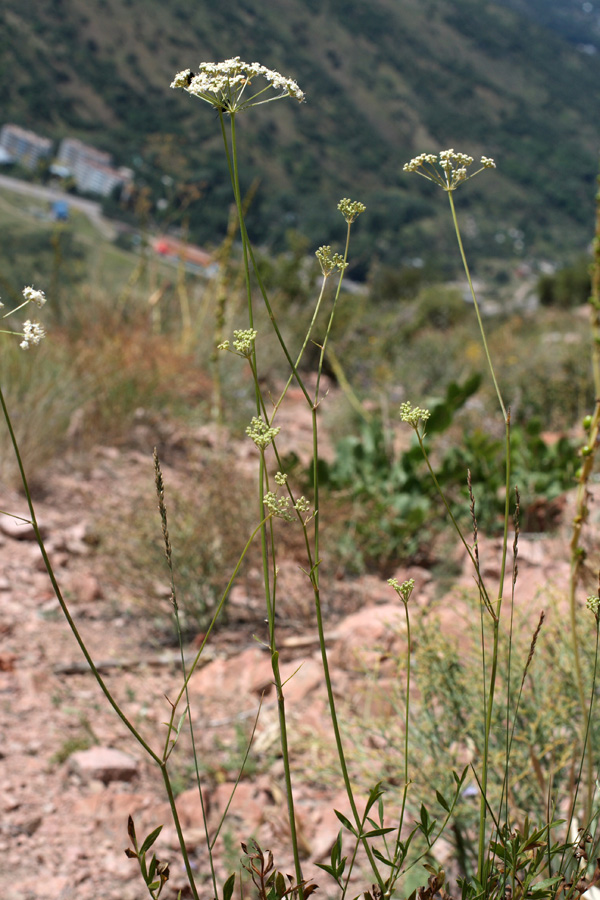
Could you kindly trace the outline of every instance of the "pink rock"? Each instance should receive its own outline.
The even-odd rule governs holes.
[[[138,772],[138,763],[130,756],[114,748],[102,747],[94,747],[87,750],[74,752],[69,759],[69,768],[87,780],[95,779],[107,783],[114,781],[130,781],[135,778]]]
[[[12,539],[26,541],[35,541],[35,533],[32,524],[30,523],[28,514],[23,511],[21,519],[4,513],[0,513],[0,531]]]
[[[236,831],[249,836],[257,830],[264,820],[267,809],[272,807],[272,801],[268,792],[258,784],[243,781],[238,784],[226,818],[231,825],[232,820],[237,820]],[[202,811],[197,788],[195,787],[181,793],[175,800],[179,817],[187,842],[188,834],[192,843],[203,843]],[[203,793],[205,809],[208,815],[209,827],[212,832],[217,828],[231,795],[234,786],[234,782],[224,782],[208,790],[204,789]]]
[[[324,689],[324,677],[321,663],[310,658],[308,659],[297,659],[280,667],[281,678],[284,683],[283,692],[286,703],[290,708],[296,707],[321,685]]]
[[[239,832],[249,836],[256,832],[265,819],[268,807],[272,806],[269,795],[255,784],[243,781],[238,784],[227,816],[239,820]],[[210,800],[211,806],[210,824],[212,829],[217,827],[231,795],[234,783],[226,782],[218,785],[211,794]]]
[[[346,617],[337,627],[338,640],[330,656],[330,663],[344,669],[361,669],[374,665],[383,654],[389,652],[392,646],[398,643],[397,635],[405,632],[404,610],[402,605],[390,604],[366,607],[358,612]]]
[[[234,715],[256,701],[256,695],[261,693],[263,688],[267,688],[272,678],[268,656],[257,647],[252,647],[229,659],[219,658],[197,671],[190,682],[190,693],[194,696],[211,699],[220,703],[226,702],[228,715]]]
[[[338,792],[332,799],[326,796],[322,797],[311,817],[312,821],[312,833],[309,840],[312,862],[328,862],[331,850],[340,830],[344,830],[344,839],[347,840],[348,834],[335,814],[335,808],[352,821],[352,814],[349,808],[347,796],[345,792]]]
[[[68,579],[68,589],[75,602],[85,604],[90,603],[102,597],[102,589],[100,584],[95,576],[89,573],[82,572],[71,573]]]

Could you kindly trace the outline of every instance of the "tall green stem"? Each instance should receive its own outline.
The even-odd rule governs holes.
[[[591,273],[590,313],[592,334],[592,368],[596,402],[586,442],[588,451],[583,457],[579,474],[570,547],[571,562],[570,567],[569,590],[570,629],[576,681],[581,715],[582,743],[582,758],[587,752],[586,787],[586,797],[583,821],[588,822],[591,815],[594,785],[593,768],[593,751],[591,730],[586,728],[586,703],[584,681],[582,670],[577,618],[578,608],[576,595],[582,563],[584,558],[580,543],[582,530],[588,516],[588,483],[594,467],[600,433],[600,192],[596,196],[596,222]]]
[[[485,861],[485,830],[487,814],[486,792],[487,788],[490,738],[493,715],[494,701],[497,673],[499,646],[499,623],[502,603],[506,566],[510,512],[510,476],[511,460],[510,437],[510,413],[506,408],[500,391],[490,353],[478,303],[464,249],[454,203],[452,190],[448,190],[447,193],[460,254],[473,302],[488,365],[505,424],[506,450],[505,506],[502,557],[497,599],[493,617],[493,629],[492,658],[487,701],[485,711],[484,742],[482,768],[478,850],[478,877],[481,882]]]
[[[474,306],[486,357],[493,382],[504,420],[506,421],[507,417],[507,412],[501,394],[495,374],[480,313],[479,305],[473,285],[472,280],[463,245],[457,218],[456,211],[453,199],[453,192],[448,189],[447,194],[449,200],[454,227],[460,253]]]
[[[275,615],[276,572],[272,531],[270,553],[266,525],[261,526],[261,548],[266,607],[269,627],[269,642],[273,675],[277,696],[280,736],[290,831],[296,878],[299,888],[299,900],[303,897],[301,867],[293,796],[290,758],[283,687],[279,666],[279,655],[276,644]],[[242,241],[245,279],[248,305],[248,327],[253,328],[254,320],[252,302],[252,288],[250,280],[250,260],[255,273],[257,269],[246,228],[240,188],[235,123],[235,113],[230,114],[231,142],[231,153],[228,145],[223,114],[221,110],[219,114],[237,211]],[[258,480],[260,515],[262,519],[267,476],[263,454],[261,454],[260,471]],[[257,375],[256,352],[254,347],[250,361],[254,378],[257,412],[259,416],[263,405]],[[282,338],[276,326],[276,331],[292,367],[293,374],[297,375],[296,368],[290,358]],[[273,315],[261,282],[259,282],[271,320],[275,324]],[[272,560],[273,572],[272,583],[269,568],[269,554]]]
[[[3,393],[0,387],[0,402],[17,462],[33,528],[46,570],[58,602],[74,637],[81,650],[93,676],[113,709],[135,739],[149,756],[160,768],[168,795],[173,819],[179,839],[180,847],[194,900],[199,900],[198,894],[186,847],[184,841],[167,770],[166,762],[155,753],[127,717],[111,693],[99,672],[71,615],[63,596],[47,553],[39,527],[21,455]]]
[[[319,583],[320,543],[319,492],[318,461],[318,426],[317,411],[319,400],[319,390],[326,346],[331,328],[336,305],[340,293],[343,274],[342,270],[319,359],[314,400],[311,404],[313,447],[313,496],[316,515],[314,519],[314,563],[312,557],[305,527],[306,546],[310,565],[310,578],[313,590],[318,636],[329,707],[341,772],[358,835],[362,831],[362,825],[349,776],[336,709],[329,667],[322,613]],[[384,884],[372,851],[367,841],[362,840],[373,872],[383,892]],[[349,247],[350,224],[348,224],[344,261],[346,261]]]
[[[314,404],[317,406],[319,401],[319,394],[320,384],[325,353],[331,330],[338,300],[340,295],[344,272],[343,268],[338,279],[338,284],[324,339],[321,349],[317,374],[317,379]],[[346,240],[343,258],[344,263],[347,262],[349,247],[351,224],[352,223],[348,222]]]
[[[295,367],[297,370],[313,330],[325,291],[326,279],[324,275],[321,288],[312,318],[301,348],[296,360]],[[289,377],[283,390],[278,400],[274,406],[271,418],[272,423],[276,413],[284,399],[291,383],[294,377],[294,372],[292,372]]]

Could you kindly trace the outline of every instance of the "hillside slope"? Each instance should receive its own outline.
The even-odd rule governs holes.
[[[600,52],[600,12],[593,2],[578,0],[496,0],[501,4],[510,8],[555,32],[588,54],[594,54]]]
[[[451,254],[444,199],[420,179],[402,173],[402,164],[416,153],[452,147],[497,158],[498,172],[478,179],[460,194],[461,208],[472,218],[470,243],[474,253],[567,255],[586,244],[592,229],[594,182],[600,138],[600,58],[579,50],[555,31],[492,0],[277,0],[268,6],[250,0],[223,0],[219,5],[175,0],[4,0],[0,14],[0,80],[4,117],[56,138],[72,133],[114,153],[119,163],[132,166],[157,199],[164,191],[161,174],[201,185],[203,197],[191,209],[192,234],[200,241],[216,240],[224,227],[230,193],[217,122],[206,106],[168,87],[175,72],[204,60],[236,55],[260,61],[295,78],[307,95],[307,104],[282,103],[253,111],[240,119],[244,182],[247,188],[257,173],[262,179],[252,210],[255,234],[281,247],[286,228],[298,228],[319,244],[339,233],[336,200],[347,193],[368,203],[357,252],[364,273],[374,245],[379,257],[399,264],[415,256]]]

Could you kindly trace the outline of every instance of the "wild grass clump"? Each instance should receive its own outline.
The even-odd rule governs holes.
[[[335,754],[335,778],[346,794],[347,812],[335,811],[341,830],[317,876],[325,891],[342,898],[358,890],[368,900],[418,893],[408,886],[415,872],[427,873],[418,886],[419,900],[532,898],[536,900],[577,900],[600,876],[593,864],[600,844],[595,713],[600,607],[598,593],[582,596],[585,555],[581,534],[589,515],[588,487],[598,446],[600,404],[588,411],[574,479],[577,485],[567,603],[570,630],[556,657],[550,679],[534,677],[546,636],[543,611],[523,632],[517,618],[519,535],[523,508],[515,476],[546,453],[536,430],[516,432],[462,241],[454,197],[458,188],[496,163],[452,150],[416,156],[404,168],[433,182],[444,191],[467,283],[492,409],[487,403],[484,422],[495,420],[496,443],[486,442],[485,429],[466,443],[474,458],[432,445],[432,436],[444,434],[458,409],[474,394],[480,376],[452,379],[431,403],[420,397],[398,397],[395,416],[413,442],[390,467],[385,432],[374,423],[329,471],[319,461],[320,420],[327,410],[326,370],[329,365],[358,407],[338,348],[332,347],[353,234],[365,205],[346,197],[339,201],[340,245],[315,249],[322,279],[302,340],[290,340],[269,294],[248,233],[240,177],[237,117],[256,105],[305,96],[293,79],[239,57],[178,72],[172,85],[209,105],[222,135],[241,239],[245,308],[228,306],[226,290],[217,296],[214,416],[221,420],[225,385],[243,384],[241,407],[253,406],[238,434],[245,438],[253,473],[249,493],[236,484],[237,467],[217,458],[213,485],[199,472],[199,494],[184,484],[171,492],[159,449],[154,452],[155,489],[170,608],[180,649],[181,687],[165,700],[164,732],[149,734],[127,716],[94,662],[57,581],[39,529],[17,435],[4,393],[0,400],[42,556],[59,605],[97,683],[131,737],[161,773],[191,895],[230,899],[236,890],[237,871],[221,877],[215,844],[226,823],[227,808],[215,829],[209,832],[202,763],[197,751],[198,722],[188,689],[216,627],[226,614],[231,590],[254,552],[258,553],[262,603],[260,640],[269,658],[276,705],[285,812],[285,854],[292,862],[293,874],[281,873],[271,851],[241,840],[240,891],[268,900],[308,897],[316,888],[313,872],[306,876],[294,788],[301,777],[292,748],[295,730],[286,705],[288,680],[282,676],[282,529],[294,529],[301,546],[305,593],[310,597]],[[401,697],[399,723],[384,749],[395,754],[393,784],[385,757],[371,756],[365,781],[356,778],[356,759],[348,743],[331,672],[326,633],[327,590],[324,515],[326,478],[363,491],[374,508],[371,525],[387,513],[399,529],[414,514],[416,535],[444,514],[471,565],[475,593],[468,611],[471,628],[458,649],[439,639],[435,623],[415,617],[415,580],[387,580],[402,623],[405,646],[391,698]],[[304,485],[288,469],[279,449],[283,407],[292,384],[305,403],[312,427],[312,464]],[[205,831],[203,855],[191,858],[173,795],[181,770],[173,761],[187,735]],[[132,408],[127,379],[138,369],[151,385],[161,370],[132,349],[131,316],[125,316],[131,332],[108,347],[121,370],[98,405],[122,402],[119,417]],[[170,865],[152,852],[163,824],[141,837],[129,817],[127,857],[136,861],[150,897],[158,898],[169,883]],[[600,397],[600,219],[592,294],[594,394]],[[499,558],[492,577],[485,575],[480,524],[490,504],[499,525]],[[286,376],[277,389],[263,379],[263,347],[270,341],[286,364]],[[192,661],[185,651],[190,603],[200,608],[204,630]],[[428,296],[420,320],[430,335],[440,311]],[[176,546],[180,540],[193,564],[181,583]],[[189,346],[190,309],[182,292],[180,306],[185,346]],[[463,469],[466,496],[455,493],[446,476]],[[41,333],[31,322],[17,333],[26,345]],[[238,770],[233,795],[252,749],[255,723]],[[390,563],[400,545],[379,547]],[[367,552],[378,558],[377,531]],[[132,553],[138,565],[145,560],[138,544]],[[563,696],[562,705],[550,702],[550,690]],[[440,857],[453,847],[447,872]],[[379,475],[386,466],[393,473],[386,482]],[[553,478],[565,459],[550,466]]]
[[[181,599],[179,605],[180,626],[186,639],[194,638],[209,627],[222,594],[224,574],[234,568],[244,548],[245,536],[253,527],[252,503],[254,496],[252,485],[242,482],[234,493],[231,489],[231,477],[236,465],[235,455],[223,443],[214,447],[198,446],[190,436],[177,450],[173,462],[177,462],[178,455],[186,461],[186,472],[195,474],[193,481],[186,483],[169,470],[169,493],[170,535],[177,592]],[[119,498],[118,511],[110,506],[98,512],[95,525],[102,551],[115,560],[112,578],[116,586],[126,587],[137,600],[137,607],[162,622],[166,638],[172,641],[171,605],[165,602],[170,589],[163,545],[156,528],[156,501],[140,483],[134,490]],[[238,578],[239,585],[247,585],[248,568],[260,561],[256,549],[252,547],[247,554],[246,563]],[[219,616],[218,625],[222,626],[230,617],[227,607]],[[163,447],[166,460],[173,452],[167,441]]]
[[[74,416],[81,403],[81,388],[72,369],[67,351],[64,347],[49,342],[32,353],[25,355],[16,342],[6,341],[0,360],[0,381],[5,386],[5,396],[12,412],[13,425],[27,471],[32,473],[29,484],[36,490],[42,485],[47,464],[65,447],[65,439]],[[7,487],[21,486],[21,479],[8,432],[3,429],[0,435],[0,481]],[[57,392],[57,383],[62,388]]]

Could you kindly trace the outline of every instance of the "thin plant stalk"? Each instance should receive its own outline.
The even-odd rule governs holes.
[[[600,432],[600,191],[596,196],[596,222],[591,273],[590,313],[592,333],[592,368],[596,402],[594,412],[589,423],[586,444],[582,451],[582,462],[579,474],[570,550],[571,559],[569,583],[569,609],[571,637],[577,687],[582,723],[582,753],[587,753],[586,793],[584,819],[588,821],[591,816],[594,785],[593,770],[593,750],[591,732],[585,725],[587,707],[579,646],[577,590],[581,568],[584,557],[580,542],[583,528],[588,516],[588,482],[593,470]],[[597,181],[600,187],[600,175]]]
[[[485,828],[487,813],[485,794],[487,788],[489,755],[489,747],[497,673],[499,646],[499,626],[507,558],[508,533],[510,514],[510,470],[511,466],[510,429],[510,412],[506,408],[499,388],[490,354],[478,303],[463,245],[454,202],[452,189],[447,191],[457,242],[473,302],[488,365],[505,424],[506,440],[506,466],[504,526],[498,595],[494,610],[491,663],[487,702],[485,711],[484,744],[482,764],[480,814],[478,849],[478,878],[482,879],[485,855]]]
[[[290,832],[296,879],[299,889],[299,900],[303,897],[302,884],[303,880],[293,796],[290,758],[284,696],[279,664],[279,655],[276,645],[274,605],[275,599],[276,578],[274,574],[272,588],[270,584],[269,569],[269,551],[265,524],[261,528],[261,547],[266,606],[269,623],[269,640],[272,668],[277,697],[280,737]],[[250,259],[255,272],[257,269],[246,228],[240,188],[235,123],[235,112],[230,113],[231,153],[228,144],[223,111],[218,110],[237,211],[242,242],[245,278],[248,307],[248,322],[251,329],[254,324],[252,297],[252,287],[250,281]],[[260,512],[262,518],[266,479],[265,454],[261,453],[260,471],[258,480]],[[261,413],[261,395],[256,371],[256,349],[252,347],[251,365],[254,376],[257,413]],[[293,373],[297,375],[296,367],[292,363],[282,338],[276,328],[280,341],[292,366]],[[275,326],[274,319],[263,287],[262,292],[272,321]],[[275,574],[275,558],[271,532],[271,558]]]
[[[600,612],[596,609],[595,616],[596,628],[595,641],[594,664],[592,675],[590,698],[587,708],[585,721],[584,742],[584,748],[587,744],[588,736],[591,729],[592,715],[596,690],[600,645]],[[569,813],[569,817],[567,825],[567,834],[571,832],[571,827],[575,814],[575,808],[584,765],[584,755],[582,754],[580,761],[575,790]],[[584,820],[584,828],[588,829],[593,819],[598,816],[598,811],[593,817],[590,813],[590,817]]]
[[[506,422],[507,416],[507,411],[504,404],[498,384],[495,373],[489,350],[478,303],[464,249],[458,223],[452,190],[447,190],[447,194],[449,201],[456,236],[461,258],[467,279],[476,314],[482,340],[486,357],[496,393],[502,412],[503,417]]]
[[[172,551],[168,528],[168,521],[167,510],[164,497],[164,481],[156,447],[154,451],[155,481],[165,549],[165,556],[169,570],[171,594],[171,601],[180,654],[181,665],[184,682],[186,705],[183,716],[187,715],[196,780],[201,809],[205,840],[205,845],[207,849],[214,894],[218,898],[218,892],[212,848],[209,836],[207,812],[201,783],[196,745],[195,735],[188,686],[184,648],[172,559]],[[175,740],[171,738],[176,707],[173,705],[170,722],[168,724],[162,759],[166,762],[175,745],[179,735],[180,725],[177,729]]]
[[[341,772],[349,802],[359,835],[362,829],[361,821],[349,776],[337,713],[330,674],[321,604],[318,567],[320,562],[319,547],[320,520],[318,515],[319,505],[318,448],[318,423],[317,414],[319,389],[322,372],[326,342],[330,331],[336,304],[340,293],[343,270],[341,271],[332,311],[330,315],[325,339],[321,351],[318,365],[315,396],[311,406],[313,445],[313,497],[315,511],[313,543],[314,549],[314,562],[310,564],[309,576],[312,584],[320,650],[331,718]],[[384,882],[367,839],[362,841],[373,872],[379,885],[383,890]],[[350,222],[348,227],[344,257],[344,263],[347,259],[350,231]],[[312,556],[307,538],[306,543],[310,561]]]
[[[185,843],[171,785],[166,761],[156,754],[127,717],[111,693],[99,672],[71,615],[63,596],[47,553],[39,527],[24,467],[3,393],[0,386],[0,402],[5,420],[8,428],[31,518],[31,522],[47,573],[60,606],[75,639],[81,650],[93,676],[113,709],[135,739],[160,769],[166,789],[173,820],[177,833],[187,876],[194,900],[200,900]]]
[[[314,405],[317,406],[319,402],[319,391],[325,353],[331,330],[338,300],[340,295],[344,274],[343,268],[339,276],[337,288],[324,339],[322,344],[318,366]],[[347,230],[346,239],[343,257],[343,262],[347,264],[350,236],[351,222],[347,222]]]
[[[327,280],[326,276],[323,276],[322,284],[313,315],[302,345],[296,360],[295,367],[297,369],[301,361],[315,324],[320,308],[324,294]],[[275,416],[277,411],[281,405],[286,395],[294,376],[293,371],[289,377],[283,390],[279,398],[275,404],[273,410],[271,417],[271,424]]]
[[[404,785],[394,853],[394,863],[398,860],[401,848],[401,834],[404,821],[409,784],[408,768],[409,750],[409,729],[411,674],[411,640],[410,617],[408,609],[408,601],[399,594],[404,606],[407,633],[406,638],[407,643],[406,660],[405,716],[404,729],[405,727],[404,744]],[[400,872],[396,871],[392,881],[391,888],[399,876]]]

